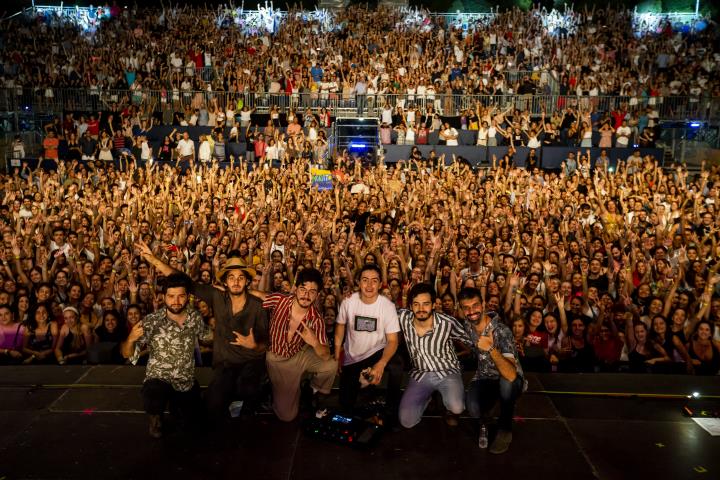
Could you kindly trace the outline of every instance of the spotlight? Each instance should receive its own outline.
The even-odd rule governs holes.
[[[687,395],[687,404],[683,407],[682,411],[684,415],[689,417],[720,418],[720,403],[716,397],[703,397],[700,392],[695,391]]]

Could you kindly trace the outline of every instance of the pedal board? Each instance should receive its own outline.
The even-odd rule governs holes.
[[[326,415],[318,415],[305,421],[303,428],[304,432],[309,436],[319,438],[339,444],[358,447],[366,447],[375,443],[382,433],[383,427],[358,417],[352,417],[326,411]]]

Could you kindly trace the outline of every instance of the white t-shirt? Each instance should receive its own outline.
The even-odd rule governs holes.
[[[450,127],[444,131],[444,134],[448,136],[452,136],[457,137],[458,133],[456,129],[452,127]],[[453,138],[455,139],[447,139],[446,141],[446,145],[449,146],[458,146],[458,142],[457,138]]]
[[[194,154],[194,142],[190,139],[186,140],[181,138],[177,145],[177,149],[181,156],[190,156]]]
[[[345,350],[343,364],[348,365],[354,364],[368,358],[386,346],[386,334],[398,333],[400,329],[397,312],[394,304],[384,296],[379,296],[373,304],[364,304],[357,292],[342,302],[337,319],[337,324],[346,325],[344,346]]]
[[[628,145],[629,139],[628,138],[632,131],[631,131],[630,127],[622,126],[617,129],[616,134],[617,136],[616,143],[622,145]]]
[[[209,162],[211,158],[211,153],[210,143],[206,140],[200,144],[198,155],[200,162]]]

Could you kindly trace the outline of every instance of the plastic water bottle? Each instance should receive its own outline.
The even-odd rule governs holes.
[[[478,443],[479,448],[484,449],[488,448],[488,434],[487,429],[485,424],[482,424],[480,430],[479,438]]]
[[[229,411],[232,418],[236,418],[240,416],[244,402],[242,401],[233,401],[229,406]]]

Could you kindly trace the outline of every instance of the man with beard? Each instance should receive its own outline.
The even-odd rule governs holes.
[[[500,404],[500,416],[498,420],[499,431],[490,448],[490,453],[499,454],[506,452],[512,440],[512,422],[515,404],[523,389],[524,384],[523,375],[511,330],[504,324],[494,312],[487,312],[481,298],[481,292],[475,288],[464,288],[459,292],[458,299],[461,313],[465,320],[465,328],[474,346],[478,360],[478,367],[467,393],[466,403],[468,411],[473,417],[480,418],[490,411],[499,396]]]
[[[164,307],[137,323],[121,346],[122,355],[135,365],[144,345],[148,345],[149,358],[142,390],[145,410],[150,416],[149,434],[154,438],[160,438],[162,434],[162,415],[169,403],[171,411],[178,411],[189,426],[196,426],[202,406],[199,387],[194,375],[195,371],[194,350],[196,341],[205,334],[206,328],[199,312],[192,308],[188,308],[188,295],[190,280],[185,274],[174,273],[166,277],[164,301]]]
[[[461,367],[452,341],[456,340],[471,346],[471,340],[459,322],[452,317],[434,310],[436,293],[429,283],[420,283],[411,288],[408,294],[408,299],[411,310],[401,310],[399,320],[412,363],[409,383],[401,399],[399,410],[399,423],[406,428],[411,428],[419,422],[433,392],[439,391],[448,411],[446,422],[451,426],[457,426],[457,416],[464,411],[464,388],[461,372]]]
[[[243,260],[235,257],[229,259],[217,273],[216,279],[226,288],[222,291],[210,285],[193,282],[191,292],[212,307],[216,322],[213,340],[213,376],[206,393],[205,399],[211,419],[216,422],[228,416],[228,407],[233,400],[243,400],[243,414],[252,414],[259,403],[265,372],[265,353],[268,336],[268,319],[260,299],[248,293],[247,287],[256,273],[253,269],[246,266]],[[172,268],[156,258],[144,243],[137,243],[142,256],[163,274],[168,275],[174,272]]]
[[[314,304],[323,283],[321,272],[313,268],[307,268],[298,273],[294,293],[289,295],[280,293],[265,293],[253,290],[251,293],[263,299],[263,307],[272,312],[270,323],[270,344],[266,357],[266,364],[273,391],[273,409],[279,420],[290,422],[298,415],[300,400],[301,380],[306,373],[312,373],[311,387],[314,395],[330,393],[335,377],[337,366],[331,356],[326,335],[324,319]]]

